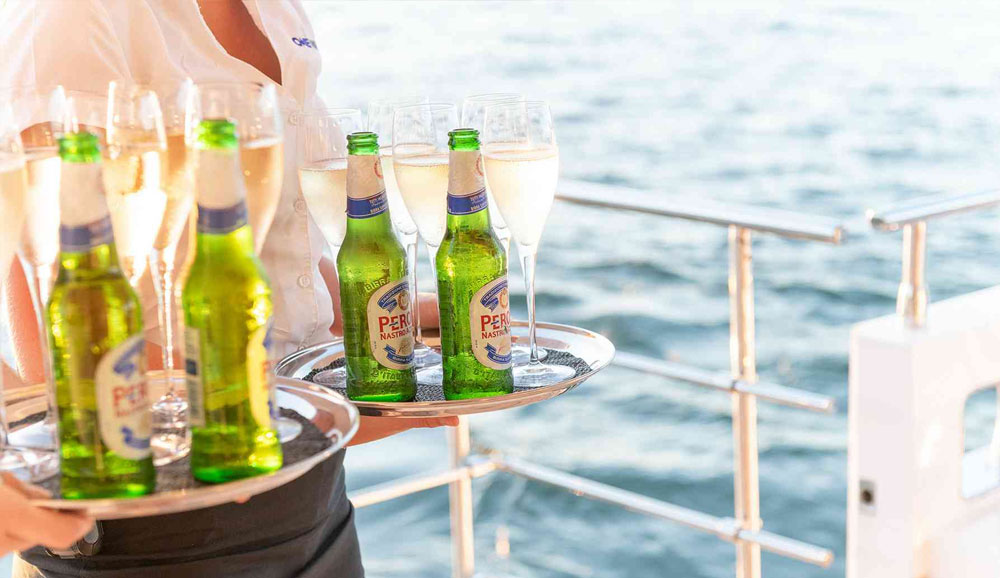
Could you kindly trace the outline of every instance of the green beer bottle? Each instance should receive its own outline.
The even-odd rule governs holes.
[[[368,132],[348,135],[347,212],[347,233],[337,258],[343,320],[345,352],[347,367],[347,395],[352,400],[386,402],[412,401],[416,393],[416,381],[413,366],[413,322],[405,252],[393,233],[387,202],[376,134]]]
[[[62,498],[71,499],[136,497],[153,492],[156,477],[150,450],[151,421],[150,400],[147,389],[141,311],[138,298],[120,269],[101,177],[101,158],[96,135],[84,132],[67,134],[60,140],[61,188],[60,266],[47,308],[47,312],[59,421]]]
[[[194,478],[205,482],[216,483],[263,474],[282,467],[282,449],[272,422],[275,410],[269,354],[272,307],[271,290],[260,262],[255,255],[251,229],[248,225],[244,184],[234,123],[225,119],[201,120],[194,133],[198,214],[195,254],[183,292],[185,331],[185,369],[187,377],[190,428],[192,433],[191,468]]]
[[[449,167],[447,231],[436,256],[439,298],[444,395],[448,399],[462,399],[509,394],[513,389],[509,303],[506,256],[491,226],[477,131],[472,129],[458,129],[449,133]]]

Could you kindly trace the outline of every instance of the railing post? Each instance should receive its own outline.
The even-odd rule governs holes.
[[[729,226],[730,265],[728,278],[730,302],[730,353],[733,378],[749,382],[756,382],[756,374],[751,229],[735,226]],[[758,531],[763,526],[760,518],[756,397],[750,394],[735,391],[731,394],[734,446],[735,517],[743,530]],[[760,549],[758,544],[740,541],[736,546],[737,554],[736,578],[759,578],[761,574]]]
[[[474,555],[473,510],[471,476],[467,471],[461,478],[449,485],[449,495],[452,547],[453,553],[452,560],[453,578],[471,578],[474,572],[475,559]],[[464,466],[470,452],[471,444],[468,417],[459,417],[459,425],[449,429],[448,433],[451,467],[455,469]]]
[[[923,327],[926,322],[926,312],[928,301],[928,293],[925,282],[926,234],[926,221],[921,221],[903,225],[902,277],[897,297],[897,311],[906,321],[909,326],[916,328]]]

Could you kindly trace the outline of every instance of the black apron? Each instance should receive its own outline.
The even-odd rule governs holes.
[[[94,555],[60,559],[39,548],[24,551],[14,565],[14,578],[155,578],[160,577],[213,578],[364,578],[354,520],[354,510],[346,495],[343,464],[345,453],[341,451],[289,484],[254,497],[244,504],[230,504],[178,514],[101,522],[103,532],[99,551]]]

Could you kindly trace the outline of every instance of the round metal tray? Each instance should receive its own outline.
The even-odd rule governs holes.
[[[570,379],[552,385],[531,389],[518,390],[508,395],[467,400],[402,402],[388,403],[353,401],[362,415],[373,416],[412,417],[416,418],[454,416],[490,412],[533,404],[558,396],[574,388],[608,365],[614,357],[615,348],[607,338],[587,330],[571,326],[549,323],[537,323],[536,333],[538,345],[552,351],[564,351],[580,359],[589,367]],[[275,370],[278,375],[304,381],[313,370],[326,367],[344,355],[342,338],[330,342],[311,346],[290,355],[278,363]],[[528,340],[527,322],[513,320],[511,329],[514,343],[527,344]],[[428,346],[439,347],[439,339],[425,335],[423,340]]]
[[[332,443],[318,452],[269,474],[216,485],[202,485],[192,488],[154,493],[146,496],[126,499],[88,499],[72,500],[54,499],[32,500],[32,504],[50,509],[79,511],[97,519],[110,520],[176,513],[219,505],[250,497],[289,483],[344,447],[354,436],[359,426],[359,412],[339,394],[316,385],[278,377],[277,382],[277,400],[280,407],[293,410],[314,425]]]

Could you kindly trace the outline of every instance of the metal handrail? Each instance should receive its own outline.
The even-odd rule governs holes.
[[[720,371],[710,371],[674,362],[666,361],[617,350],[613,363],[627,369],[660,376],[724,392],[740,392],[755,395],[760,399],[795,408],[829,414],[836,412],[836,402],[834,398],[772,383],[762,382],[752,382],[733,378],[727,373]]]
[[[570,491],[575,495],[609,503],[637,513],[653,516],[705,532],[734,543],[742,542],[755,544],[768,551],[787,557],[822,567],[829,567],[833,560],[833,554],[830,550],[766,531],[742,529],[738,521],[730,517],[719,517],[560,471],[518,458],[494,452],[470,456],[465,465],[458,468],[416,475],[352,492],[347,495],[357,509],[415,493],[454,483],[466,477],[478,478],[499,470],[537,482],[544,483]]]
[[[903,231],[902,273],[897,296],[897,312],[911,328],[919,328],[925,326],[929,296],[925,280],[927,220],[990,208],[1000,205],[1000,189],[982,192],[954,194],[948,193],[927,196],[902,202],[882,211],[868,210],[866,214],[872,227],[881,231]]]
[[[980,192],[955,194],[951,193],[938,194],[921,197],[900,203],[882,211],[868,210],[867,215],[873,227],[882,231],[895,231],[906,225],[942,217],[989,208],[1000,205],[1000,189]]]
[[[693,199],[686,197],[653,197],[640,190],[579,181],[567,180],[561,181],[556,195],[557,199],[581,205],[639,212],[646,214],[676,218],[769,233],[789,238],[839,244],[845,239],[845,230],[842,224],[833,219],[779,209],[760,207],[735,203]]]
[[[771,552],[825,568],[831,564],[834,556],[830,550],[761,530],[744,530],[735,518],[714,516],[622,489],[505,455],[498,463],[500,469],[528,479],[567,489],[576,495],[607,502],[629,510],[678,523],[694,529],[710,533],[728,541],[739,543],[751,543]]]

